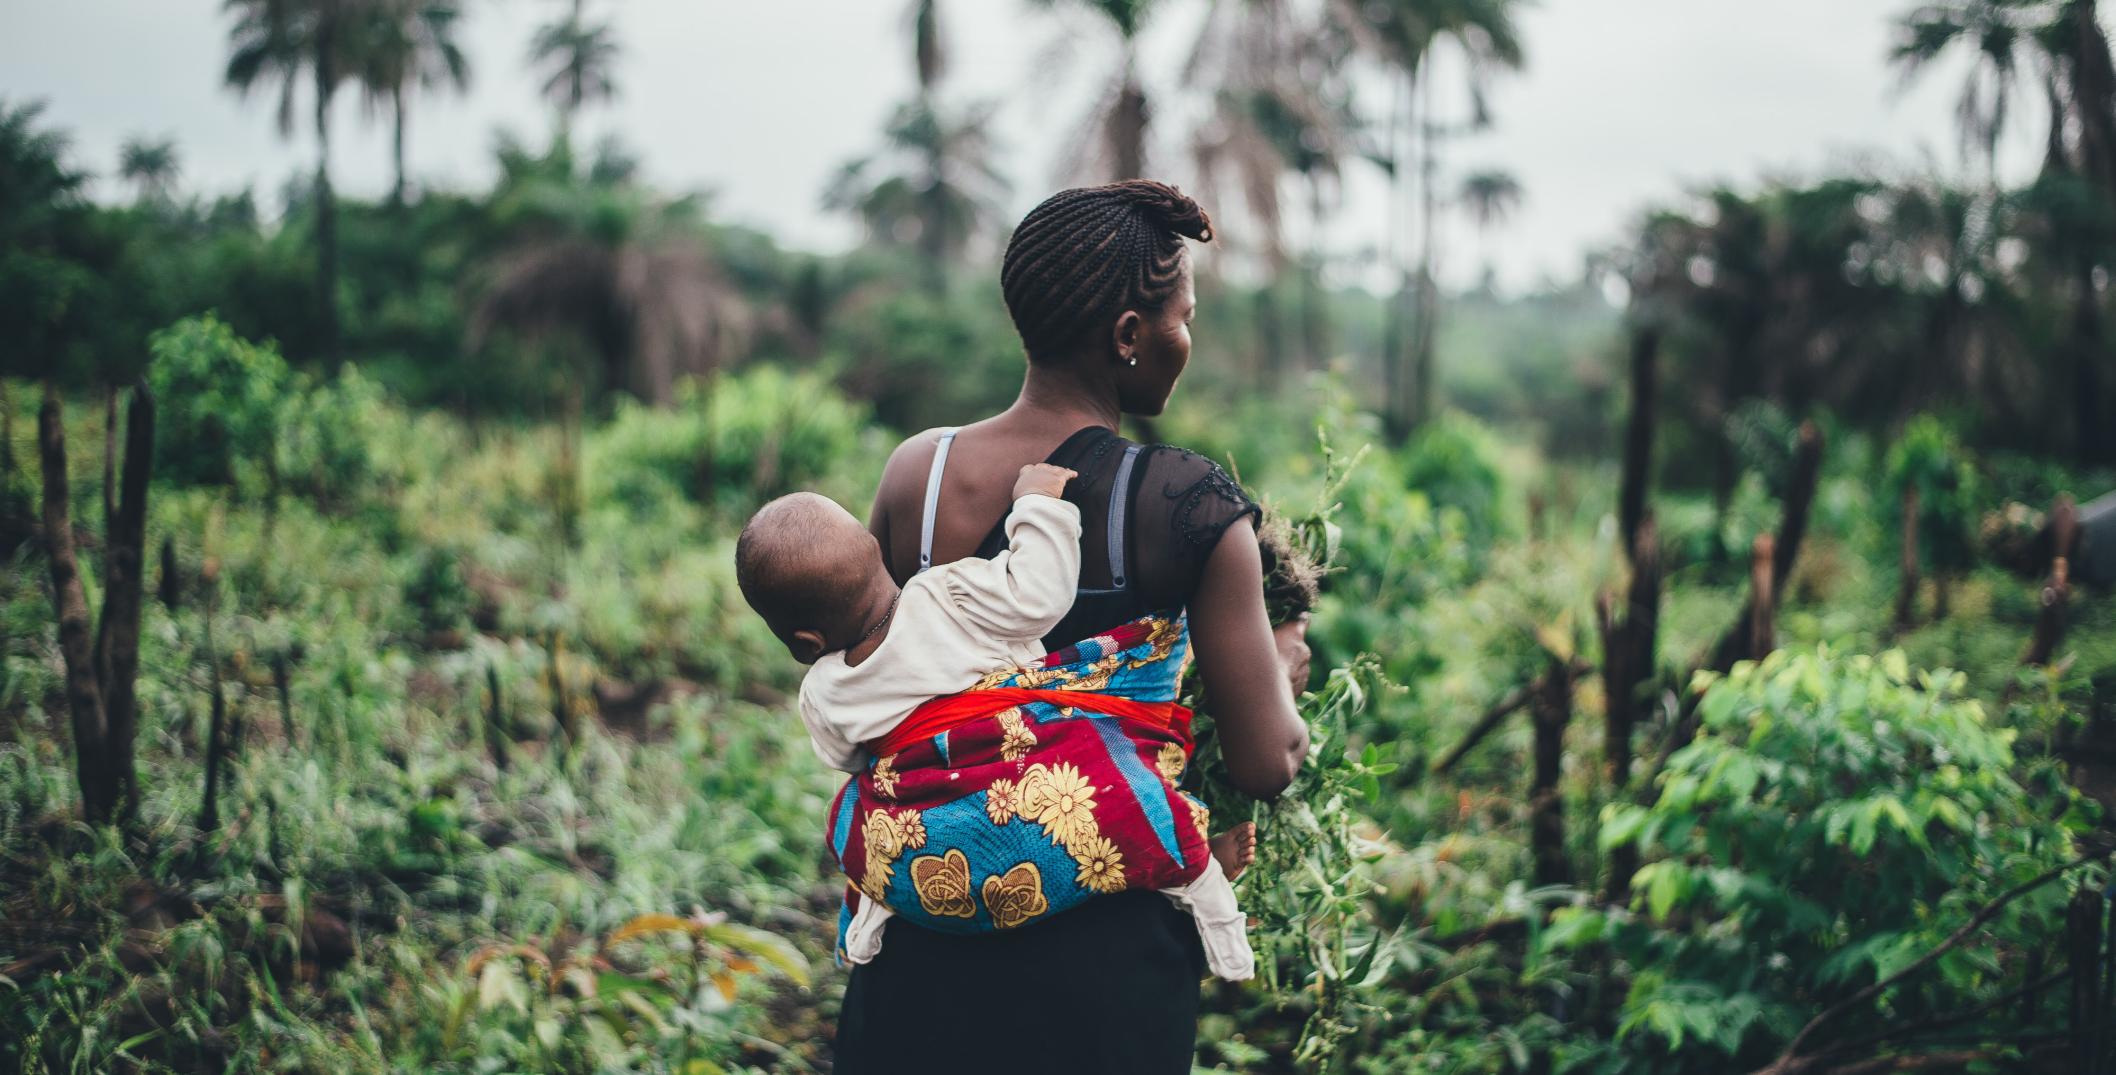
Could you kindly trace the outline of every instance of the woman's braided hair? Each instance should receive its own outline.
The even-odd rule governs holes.
[[[1107,327],[1123,310],[1157,311],[1176,290],[1185,256],[1183,237],[1210,242],[1212,231],[1209,216],[1195,201],[1162,182],[1134,179],[1101,186],[1064,190],[1046,199],[1024,218],[1009,240],[1000,277],[1005,301],[1031,361],[1054,360],[1091,330]]]

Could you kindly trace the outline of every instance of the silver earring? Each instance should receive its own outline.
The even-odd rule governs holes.
[[[1129,366],[1136,367],[1138,361],[1136,356],[1132,356],[1127,359],[1127,363]]]

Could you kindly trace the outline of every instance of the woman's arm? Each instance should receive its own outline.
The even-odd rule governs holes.
[[[1290,677],[1306,678],[1308,660],[1302,619],[1275,633],[1268,620],[1262,586],[1262,558],[1252,518],[1245,518],[1226,528],[1207,560],[1196,592],[1188,606],[1193,645],[1230,778],[1238,790],[1257,799],[1273,799],[1291,783],[1308,751],[1307,729],[1297,712]]]

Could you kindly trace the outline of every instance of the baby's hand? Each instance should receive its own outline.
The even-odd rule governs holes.
[[[1036,463],[1023,466],[1013,491],[1014,500],[1035,493],[1060,499],[1068,481],[1077,476],[1077,472],[1070,469],[1042,463]]]

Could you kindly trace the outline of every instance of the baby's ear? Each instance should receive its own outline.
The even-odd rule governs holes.
[[[803,629],[794,632],[786,641],[789,648],[796,660],[805,665],[812,664],[826,652],[826,643],[822,632],[810,629]]]

